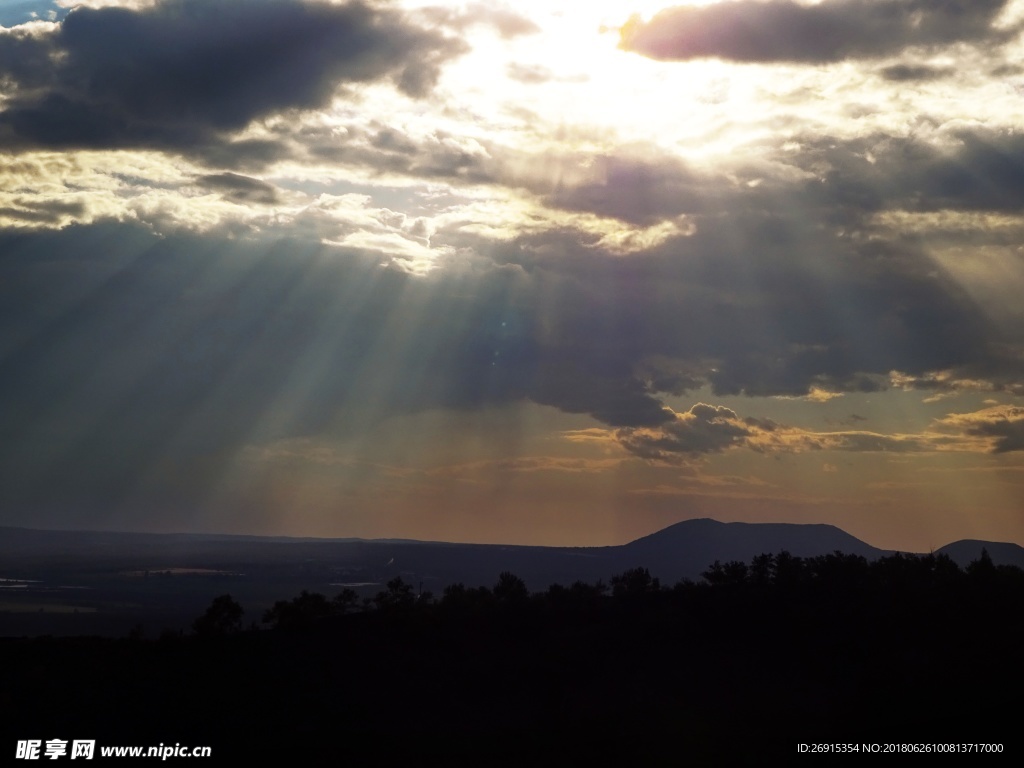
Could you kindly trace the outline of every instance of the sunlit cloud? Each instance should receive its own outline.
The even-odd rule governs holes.
[[[964,41],[983,41],[990,44],[1008,39],[1013,30],[1005,30],[995,23],[1008,0],[987,0],[937,5],[903,3],[892,0],[830,0],[818,3],[799,3],[788,0],[728,0],[704,6],[683,6],[666,9],[647,22],[637,19],[622,30],[622,47],[653,58],[675,60],[715,57],[746,62],[796,61],[810,63],[834,62],[848,59],[880,57],[914,47],[936,47]]]
[[[977,379],[957,378],[954,371],[945,371],[929,372],[920,376],[912,376],[899,372],[894,371],[889,375],[892,386],[901,388],[906,391],[920,390],[934,393],[922,401],[928,403],[950,398],[965,392],[990,392],[995,391],[999,388],[991,382]]]
[[[992,453],[1003,453],[1024,450],[1024,407],[1018,406],[1004,405],[995,406],[971,413],[951,414],[938,421],[942,427],[962,430],[965,434],[990,439]]]
[[[699,403],[684,413],[673,413],[669,422],[653,427],[620,429],[603,434],[589,433],[582,438],[594,442],[614,437],[627,451],[641,458],[660,463],[678,463],[686,458],[744,448],[759,453],[852,452],[906,453],[1011,451],[1019,449],[1020,425],[1024,423],[1024,409],[1013,406],[1000,406],[969,414],[952,414],[936,421],[932,429],[913,434],[899,433],[887,434],[860,430],[838,431],[817,431],[780,424],[768,419],[742,418],[730,408]],[[825,463],[823,472],[836,472],[836,465]],[[581,436],[567,435],[567,439],[580,440]]]
[[[789,396],[776,396],[782,399],[799,399],[810,402],[824,403],[842,397],[844,393],[840,392],[832,392],[813,385],[807,395],[797,397]]]

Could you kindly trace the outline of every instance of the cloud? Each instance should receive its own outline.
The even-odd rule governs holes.
[[[551,335],[538,349],[558,338],[556,356],[536,358],[544,373],[534,379],[530,392],[548,404],[579,402],[575,412],[602,413],[607,423],[637,427],[640,407],[648,425],[660,419],[659,393],[680,393],[710,384],[716,394],[778,395],[823,399],[844,392],[877,392],[892,386],[891,371],[942,387],[936,371],[976,387],[1015,391],[1024,376],[1019,350],[1024,328],[998,329],[956,275],[941,266],[920,239],[903,236],[880,212],[943,204],[942,191],[928,181],[948,167],[977,180],[978,189],[948,184],[948,207],[977,207],[982,196],[1008,209],[1017,195],[1011,137],[991,135],[988,154],[977,148],[979,133],[945,132],[946,147],[878,135],[847,142],[811,140],[787,163],[699,171],[650,147],[627,146],[618,153],[556,157],[528,156],[494,143],[437,132],[421,135],[379,122],[346,129],[344,137],[305,129],[288,139],[317,155],[408,184],[408,177],[485,187],[499,199],[485,204],[474,191],[461,203],[453,190],[443,211],[430,220],[430,248],[474,253],[499,265],[524,269],[559,309],[544,320]],[[618,398],[631,403],[620,415],[595,405]],[[972,237],[984,243],[988,232],[978,228]],[[1001,171],[994,170],[996,154],[1005,155]]]
[[[719,392],[821,397],[821,392],[876,391],[891,385],[889,373],[898,363],[924,378],[930,370],[946,369],[951,358],[963,364],[985,358],[984,329],[949,285],[931,275],[922,255],[900,252],[882,261],[875,244],[861,252],[855,244],[822,236],[821,231],[749,215],[715,216],[689,236],[672,238],[624,259],[611,254],[591,235],[575,230],[544,231],[506,243],[454,236],[443,220],[413,218],[381,205],[366,195],[325,195],[275,212],[275,219],[253,218],[253,226],[271,235],[327,240],[369,253],[371,249],[399,259],[434,259],[451,269],[470,252],[485,265],[492,256],[500,265],[472,279],[473,290],[490,296],[501,273],[516,287],[516,332],[494,332],[500,324],[473,303],[471,316],[482,331],[453,348],[450,364],[465,368],[465,382],[448,376],[449,402],[475,402],[482,378],[497,377],[489,397],[525,397],[575,413],[588,413],[613,426],[655,426],[667,419],[659,393],[678,394],[710,384]],[[211,174],[198,179],[223,195],[271,195],[263,182],[239,175]],[[851,341],[848,326],[878,330]],[[216,248],[218,228],[213,227],[202,249]],[[208,198],[196,198],[196,214],[212,208]],[[64,248],[84,232],[68,233]],[[818,256],[832,251],[834,262]]]
[[[991,45],[1009,39],[1011,32],[993,26],[1007,0],[955,0],[939,3],[926,0],[828,0],[811,6],[785,0],[729,0],[704,6],[684,6],[663,10],[646,23],[636,18],[622,29],[622,47],[655,59],[681,61],[703,58],[718,58],[742,62],[793,62],[819,64],[852,59],[868,59],[892,56],[912,47],[935,48],[959,42],[984,42]]]
[[[201,176],[196,179],[197,185],[221,192],[226,197],[236,202],[272,205],[280,201],[277,188],[273,185],[258,179],[233,173],[223,173]]]
[[[979,452],[986,450],[988,442],[978,438],[999,437],[993,452],[1024,449],[1024,408],[1002,406],[973,414],[952,415],[935,423],[938,430],[907,434],[887,434],[854,430],[825,432],[790,426],[767,419],[740,416],[730,408],[699,403],[683,413],[668,411],[672,418],[657,426],[606,431],[606,437],[612,437],[628,452],[641,458],[664,464],[681,464],[686,458],[737,449],[745,449],[767,454],[833,451],[868,453],[928,453],[944,451]],[[837,472],[835,464],[824,463],[822,472]],[[602,435],[588,434],[583,437],[590,442],[599,442]]]
[[[87,205],[81,199],[76,199],[65,201],[59,199],[37,200],[26,197],[14,197],[11,201],[14,205],[6,206],[0,206],[0,221],[8,226],[13,225],[62,225],[76,218],[83,218],[87,212]]]
[[[375,176],[411,177],[427,180],[447,180],[465,184],[492,183],[498,180],[489,148],[471,136],[453,134],[443,130],[434,130],[424,135],[412,136],[398,128],[374,121],[365,126],[347,126],[340,137],[335,129],[304,129],[298,135],[288,136],[288,126],[283,126],[282,140],[292,141],[301,146],[311,161],[327,161],[364,168]]]
[[[1021,390],[1024,330],[1017,317],[998,328],[959,277],[936,260],[924,240],[908,236],[880,214],[887,211],[1019,210],[1024,178],[1018,159],[1024,146],[1016,134],[959,127],[943,128],[932,141],[875,135],[847,142],[809,138],[787,167],[733,168],[733,176],[694,171],[675,158],[658,159],[635,149],[596,159],[589,172],[543,195],[546,202],[569,211],[588,211],[638,224],[684,215],[688,227],[633,252],[628,260],[604,260],[607,249],[570,228],[527,233],[501,244],[460,240],[499,261],[564,275],[568,281],[586,270],[586,283],[618,293],[615,328],[630,338],[628,366],[654,392],[680,392],[710,382],[717,394],[817,396],[827,393],[882,391],[892,385],[890,372],[920,379],[922,387],[936,391]],[[608,308],[583,291],[575,300],[589,306],[594,327],[608,324]],[[962,236],[962,247],[982,246],[998,234],[978,225]],[[584,340],[591,334],[582,326],[570,332]],[[654,358],[662,370],[650,370]]]
[[[792,431],[778,447],[789,447],[796,451],[805,450],[831,450],[859,452],[921,453],[938,450],[944,445],[956,443],[955,439],[928,435],[892,435],[864,432],[819,433],[798,431]]]
[[[694,233],[675,237],[627,258],[608,258],[565,231],[523,236],[510,243],[474,243],[474,247],[498,261],[544,272],[559,292],[566,310],[551,319],[554,328],[586,350],[597,337],[606,342],[598,354],[647,382],[652,391],[682,391],[709,382],[718,394],[810,396],[815,392],[879,391],[888,387],[891,370],[935,371],[992,359],[993,352],[984,344],[992,335],[982,314],[954,280],[944,275],[915,244],[843,237],[811,220],[807,222],[772,214],[740,211],[697,219]],[[661,360],[656,371],[648,361]]]
[[[469,6],[466,12],[465,17],[469,22],[491,24],[505,40],[520,36],[536,34],[541,30],[533,21],[506,8],[496,6],[492,3],[476,3]]]
[[[811,138],[803,148],[799,161],[804,168],[819,168],[817,189],[833,204],[842,204],[868,212],[887,208],[920,211],[960,210],[969,211],[1019,212],[1024,199],[1021,186],[1024,175],[1024,135],[1016,130],[995,130],[953,120],[927,140],[911,137],[871,136],[847,142]]]
[[[653,429],[629,428],[618,430],[616,437],[626,450],[642,458],[660,461],[677,461],[680,454],[700,454],[718,452],[744,444],[753,433],[751,429],[741,421],[735,412],[726,407],[697,403],[684,413],[670,413],[671,419]]]
[[[971,413],[951,414],[939,421],[941,427],[960,430],[969,435],[991,439],[991,452],[1002,453],[1024,450],[1024,406],[999,405]]]
[[[914,390],[921,390],[936,393],[924,400],[924,402],[933,402],[967,392],[988,392],[997,391],[1001,388],[991,381],[961,378],[957,378],[954,371],[933,371],[917,376],[910,376],[894,370],[890,375],[891,382],[894,387],[899,387],[907,391]]]
[[[436,22],[452,28],[462,30],[474,25],[490,26],[506,41],[520,36],[536,34],[541,29],[532,21],[506,7],[493,3],[471,3],[465,9],[457,10],[436,6],[424,9],[424,15]]]
[[[45,34],[0,34],[0,74],[11,86],[0,116],[0,127],[8,144],[70,148],[155,147],[190,153],[221,144],[254,120],[289,110],[306,110],[325,106],[341,87],[388,80],[410,97],[423,97],[435,83],[442,63],[465,50],[462,44],[433,29],[422,28],[395,10],[354,1],[343,4],[289,0],[166,0],[134,10],[122,8],[76,8]]]
[[[723,198],[722,181],[694,171],[677,159],[640,150],[587,158],[585,172],[577,183],[573,183],[571,174],[546,196],[546,202],[553,206],[569,210],[594,212],[599,215],[614,217],[632,223],[646,225],[687,214],[708,212]]]
[[[957,119],[905,137],[881,132],[845,139],[808,132],[795,134],[786,146],[776,147],[769,162],[752,158],[718,162],[714,167],[700,167],[654,146],[633,144],[598,153],[564,153],[555,158],[514,152],[496,143],[485,144],[471,179],[529,190],[550,206],[567,211],[588,212],[643,226],[685,218],[699,226],[721,215],[749,218],[773,216],[776,237],[805,222],[827,225],[853,234],[881,224],[886,216],[902,213],[941,213],[949,219],[952,213],[988,212],[1016,216],[1024,203],[1024,133],[1012,128],[996,129]],[[969,220],[961,227],[975,242],[987,235],[984,223]]]
[[[955,72],[954,68],[925,65],[895,64],[881,69],[880,73],[884,79],[894,82],[917,82],[941,79],[951,76]]]
[[[783,399],[799,399],[807,402],[824,403],[843,396],[842,392],[833,392],[819,388],[821,387],[812,386],[808,394],[797,397],[784,395],[776,397]]]

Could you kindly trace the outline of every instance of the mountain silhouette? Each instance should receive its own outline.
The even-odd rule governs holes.
[[[615,549],[614,559],[619,563],[645,567],[654,575],[669,583],[685,578],[696,578],[714,561],[726,562],[735,560],[745,562],[762,553],[777,553],[784,550],[795,556],[810,557],[828,554],[839,551],[872,559],[885,555],[886,551],[875,548],[832,525],[820,524],[744,523],[724,523],[709,519],[695,519],[681,522]]]
[[[995,565],[1010,565],[1024,568],[1024,547],[1011,543],[974,540],[961,540],[947,545],[939,549],[937,553],[947,555],[961,567],[965,567],[970,563],[981,558],[982,549],[986,551]]]

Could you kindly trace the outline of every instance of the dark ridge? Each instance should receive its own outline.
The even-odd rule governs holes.
[[[697,577],[712,561],[748,561],[758,553],[786,551],[801,557],[829,554],[837,550],[873,559],[885,553],[830,525],[727,523],[702,519],[684,521],[624,545],[586,548],[431,542],[409,540],[315,539],[205,534],[171,534],[81,531],[48,531],[19,528],[0,528],[0,554],[6,567],[35,567],[58,556],[62,565],[93,566],[101,560],[106,568],[204,567],[247,571],[260,564],[321,563],[336,569],[359,571],[369,580],[380,581],[401,572],[418,574],[436,586],[459,581],[473,586],[488,584],[496,569],[517,572],[532,589],[542,589],[555,582],[605,579],[618,572],[641,565],[665,582]]]
[[[936,553],[947,555],[961,567],[965,567],[970,563],[981,558],[982,550],[986,550],[994,565],[1009,565],[1024,568],[1024,548],[1014,543],[994,542],[967,539],[951,543],[939,549]]]
[[[875,560],[887,552],[871,546],[834,526],[822,524],[722,523],[708,518],[681,522],[618,548],[623,556],[647,567],[652,574],[669,581],[698,577],[709,562],[748,561],[761,553],[787,551],[794,556],[807,557],[829,554],[838,551]]]

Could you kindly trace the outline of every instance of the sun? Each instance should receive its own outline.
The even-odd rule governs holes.
[[[667,6],[681,4],[663,0],[606,0],[581,4],[573,0],[526,0],[507,7],[535,25],[532,33],[502,36],[492,24],[474,23],[464,32],[471,51],[447,67],[441,86],[447,110],[458,115],[459,131],[466,131],[465,115],[470,114],[482,140],[497,142],[531,153],[579,151],[599,154],[614,145],[643,144],[695,156],[709,152],[716,125],[724,123],[722,112],[733,107],[722,95],[745,77],[721,61],[696,61],[683,64],[660,62],[629,52],[621,46],[622,30],[637,19],[648,19]]]

